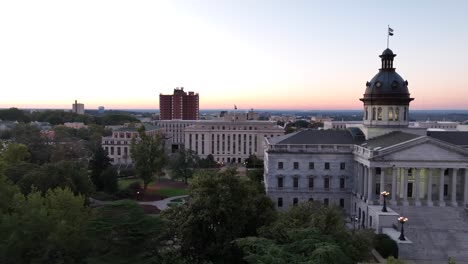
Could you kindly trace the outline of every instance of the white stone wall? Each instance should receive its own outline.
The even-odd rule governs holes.
[[[206,121],[198,121],[192,126],[185,128],[185,148],[195,151],[200,157],[205,158],[209,155],[213,155],[216,161],[224,163],[243,163],[252,153],[262,160],[264,151],[264,138],[278,137],[284,134],[284,129],[276,125],[276,123],[268,121],[246,121],[242,122],[214,121],[208,120]]]
[[[303,153],[271,152],[265,152],[265,173],[264,177],[267,194],[278,207],[278,198],[283,198],[283,205],[281,209],[287,209],[293,205],[294,198],[298,198],[298,202],[305,202],[310,199],[323,202],[327,198],[330,204],[340,205],[340,199],[344,199],[344,209],[348,211],[350,204],[350,196],[354,179],[354,161],[352,153]],[[278,178],[283,176],[283,188],[278,187]],[[299,179],[297,189],[293,186],[295,176]],[[314,184],[313,188],[309,188],[309,178],[313,178]],[[329,179],[329,187],[327,190],[324,185],[326,177]],[[340,179],[344,179],[344,188],[340,188]],[[309,162],[314,162],[314,169],[309,169]],[[278,162],[283,162],[283,169],[278,168]],[[294,170],[294,162],[298,162],[299,168]],[[325,163],[329,163],[330,169],[325,169]],[[345,169],[340,168],[341,163],[345,163]]]

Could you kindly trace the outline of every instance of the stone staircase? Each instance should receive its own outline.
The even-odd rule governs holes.
[[[405,234],[407,238],[413,242],[413,244],[400,245],[400,256],[405,259],[424,261],[441,261],[446,264],[449,257],[453,257],[457,260],[457,264],[468,264],[468,212],[462,207],[428,207],[424,206],[420,207],[410,206],[391,206],[391,208],[401,215],[409,218],[408,222],[405,226]]]

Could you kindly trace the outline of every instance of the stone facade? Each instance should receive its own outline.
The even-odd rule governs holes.
[[[111,165],[122,166],[129,166],[133,165],[133,161],[130,154],[131,143],[134,138],[137,140],[139,139],[139,133],[137,127],[126,127],[122,127],[114,128],[111,136],[106,137],[102,137],[101,145],[104,150],[108,153],[108,156],[111,160]],[[159,127],[147,124],[144,124],[146,129],[145,133],[150,136],[163,135],[165,130]]]
[[[215,160],[221,163],[243,163],[251,154],[255,155],[259,158],[263,158],[264,150],[264,138],[278,137],[284,134],[284,128],[277,126],[275,122],[265,121],[233,121],[199,120],[192,125],[185,128],[185,149],[189,149],[195,151],[200,157],[204,158],[211,154],[214,156]]]

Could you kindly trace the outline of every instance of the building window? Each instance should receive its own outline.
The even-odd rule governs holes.
[[[329,205],[329,198],[325,198],[324,201],[324,205],[327,206]]]
[[[314,162],[309,162],[309,169],[312,170],[314,169]]]
[[[393,109],[391,106],[388,110],[388,119],[389,121],[393,121],[394,117],[394,114]]]
[[[325,189],[329,189],[330,185],[330,180],[327,176],[327,178],[324,178],[324,187]]]
[[[340,207],[343,208],[344,208],[344,200],[342,197],[340,200]]]
[[[375,120],[376,118],[376,109],[374,106],[372,109],[372,120]]]
[[[282,207],[283,205],[283,197],[282,199],[281,197],[277,199],[277,207]]]
[[[395,121],[399,121],[399,108],[397,108],[399,107],[395,108],[395,114],[394,119]]]
[[[298,177],[294,177],[293,180],[293,188],[298,188],[299,182],[299,178]]]
[[[298,198],[293,198],[293,206],[296,206],[298,203]]]
[[[308,182],[309,189],[313,189],[314,187],[314,178],[313,177],[309,177]]]
[[[299,168],[299,163],[298,162],[294,162],[293,164],[293,168],[296,170],[300,169]]]
[[[283,188],[283,184],[284,178],[282,177],[278,177],[277,180],[277,187],[279,188]]]
[[[382,120],[382,109],[380,106],[377,111],[377,120],[380,121]]]
[[[368,120],[368,107],[366,107],[365,110],[365,120]]]
[[[283,169],[284,165],[283,166],[283,162],[278,162],[278,169]]]
[[[340,178],[340,189],[344,189],[345,187],[345,179],[344,178]]]
[[[346,168],[346,163],[342,162],[341,164],[340,162],[340,170],[345,170]]]
[[[403,120],[406,121],[407,119],[407,109],[408,108],[404,107]]]
[[[325,170],[330,170],[330,163],[328,162],[327,161],[324,165]]]
[[[448,196],[448,184],[444,184],[444,191],[443,189],[444,196]]]

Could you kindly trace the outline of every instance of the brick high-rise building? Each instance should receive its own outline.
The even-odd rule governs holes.
[[[160,120],[171,120],[175,119],[186,120],[199,120],[199,97],[198,93],[190,92],[186,93],[183,89],[183,87],[175,88],[173,95],[166,95],[160,94]]]

